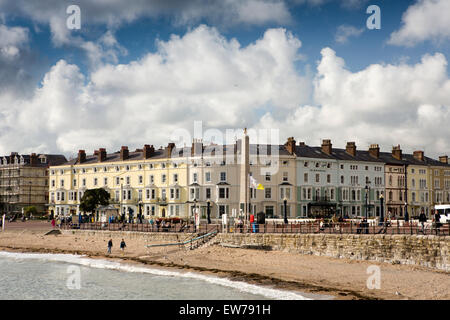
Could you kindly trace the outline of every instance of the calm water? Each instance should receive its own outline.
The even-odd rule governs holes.
[[[121,299],[143,299],[160,300],[183,299],[190,300],[227,299],[231,300],[278,299],[305,299],[304,296],[291,292],[272,289],[200,274],[175,272],[129,265],[105,260],[91,259],[73,255],[53,254],[31,254],[0,252],[0,299]],[[75,288],[78,283],[80,288]]]

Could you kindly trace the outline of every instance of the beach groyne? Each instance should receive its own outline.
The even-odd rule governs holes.
[[[251,234],[229,233],[220,233],[214,238],[214,242],[235,247],[288,251],[294,253],[371,261],[385,262],[395,264],[407,264],[427,267],[446,271],[450,271],[450,237],[431,235],[366,235],[344,234],[283,234],[255,233]],[[110,231],[67,230],[63,233],[94,235],[117,238],[124,236],[135,238],[142,238],[146,244],[152,241],[160,241],[175,242],[184,240],[188,235],[181,233],[149,233],[125,231],[124,232]]]

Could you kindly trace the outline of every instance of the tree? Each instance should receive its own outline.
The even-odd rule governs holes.
[[[102,188],[99,188],[95,189],[90,189],[86,190],[82,198],[81,197],[80,205],[79,207],[81,211],[86,212],[94,212],[99,205],[108,205],[109,203],[110,196],[109,192]]]
[[[26,216],[30,216],[31,213],[33,216],[37,216],[38,212],[38,211],[35,206],[28,206],[24,208],[24,213]]]

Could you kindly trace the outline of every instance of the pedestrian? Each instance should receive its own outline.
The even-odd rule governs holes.
[[[54,218],[51,220],[51,224],[54,229],[55,227],[55,219]]]
[[[438,211],[439,210],[435,210],[434,218],[435,222],[435,226],[436,234],[440,233],[439,232],[439,228],[441,227],[440,219],[440,215]]]
[[[126,244],[123,238],[120,244],[120,249],[122,250],[122,254],[124,254],[124,249],[125,251]]]
[[[424,233],[424,229],[425,229],[424,225],[427,220],[427,218],[423,210],[423,208],[419,216],[419,222],[421,223],[422,227],[422,233]]]
[[[112,240],[111,238],[108,242],[108,249],[107,253],[110,254],[111,254],[111,249],[113,245]]]

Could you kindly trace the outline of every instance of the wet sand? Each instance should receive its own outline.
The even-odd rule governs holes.
[[[398,265],[368,261],[361,261],[318,256],[304,255],[279,251],[269,251],[223,247],[219,245],[209,245],[195,250],[181,249],[177,246],[146,249],[145,244],[158,244],[149,235],[147,239],[118,234],[113,236],[113,247],[112,254],[106,254],[109,237],[99,234],[92,236],[85,234],[73,234],[43,235],[52,229],[50,224],[45,222],[15,222],[8,225],[6,232],[0,232],[0,251],[7,251],[83,254],[93,258],[102,258],[142,264],[152,267],[173,269],[211,274],[217,276],[275,288],[315,294],[331,295],[338,299],[450,299],[450,273],[416,266]],[[367,289],[368,268],[373,265],[379,266],[381,273],[381,289]],[[118,247],[123,236],[127,246],[123,254]]]

